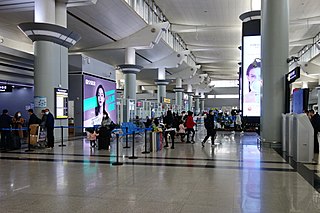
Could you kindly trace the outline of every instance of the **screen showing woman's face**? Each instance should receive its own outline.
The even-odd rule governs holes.
[[[251,82],[256,81],[254,80],[260,81],[260,68],[258,67],[251,69],[248,76],[248,81]]]
[[[105,98],[104,93],[102,88],[99,88],[98,93],[98,98],[97,96],[98,100],[98,103],[100,107],[102,107],[105,100]]]

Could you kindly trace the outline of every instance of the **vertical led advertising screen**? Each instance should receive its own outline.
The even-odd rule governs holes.
[[[108,113],[111,120],[115,123],[117,123],[116,104],[116,83],[111,81],[91,76],[87,75],[83,75],[83,98],[84,96],[83,105],[83,127],[91,127],[95,125],[101,125],[103,114],[104,111]]]
[[[253,117],[254,116],[260,116],[261,103],[260,105],[262,83],[261,72],[261,55],[260,51],[261,47],[261,36],[260,35],[256,36],[243,36],[243,54],[242,73],[242,77],[243,85],[242,83],[243,112],[243,116]]]

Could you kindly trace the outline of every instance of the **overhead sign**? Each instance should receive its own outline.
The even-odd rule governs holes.
[[[290,84],[294,82],[296,80],[300,78],[300,67],[297,67],[288,73],[286,75],[287,82]]]
[[[0,92],[12,92],[12,85],[0,85]]]
[[[167,98],[163,98],[163,103],[171,104],[169,103],[171,103],[171,99]]]

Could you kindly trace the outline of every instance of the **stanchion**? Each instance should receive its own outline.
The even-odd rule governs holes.
[[[135,135],[135,131],[133,131],[132,138],[133,136],[132,143],[132,156],[128,157],[128,159],[138,159],[138,157],[134,156],[134,150],[135,152],[134,147]]]
[[[126,146],[122,148],[130,148],[128,144],[128,127],[126,127],[126,134],[125,132],[126,136]]]
[[[58,146],[60,147],[62,147],[67,146],[62,143],[64,142],[63,135],[63,126],[60,126],[61,130],[61,145]]]
[[[24,151],[27,152],[32,152],[35,150],[31,150],[30,137],[31,139],[30,128],[28,128],[27,133],[29,137],[28,138],[28,149]]]
[[[123,165],[123,163],[121,162],[119,162],[119,134],[116,134],[116,139],[117,143],[116,148],[117,146],[116,151],[116,162],[113,162],[112,165],[118,166],[119,165]]]
[[[151,152],[147,151],[147,129],[145,129],[145,151],[142,152],[142,154],[148,154]]]

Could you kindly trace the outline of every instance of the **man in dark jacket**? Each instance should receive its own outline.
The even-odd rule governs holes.
[[[165,129],[164,133],[165,143],[166,143],[164,147],[168,147],[168,135],[169,133],[172,141],[171,149],[174,149],[174,139],[175,131],[173,127],[173,122],[174,120],[171,110],[169,110],[168,109],[167,114],[164,118],[163,121],[165,125]]]
[[[41,120],[34,114],[33,109],[29,109],[28,112],[30,116],[29,119],[28,124],[29,128],[31,124],[40,124]]]
[[[318,113],[315,114],[313,109],[309,111],[311,118],[310,120],[312,125],[314,129],[314,153],[319,153],[319,146],[318,137],[318,133],[320,129],[320,117]]]
[[[45,126],[47,129],[48,148],[53,148],[54,146],[54,118],[52,114],[50,113],[49,109],[45,109],[45,113],[47,117],[46,119],[46,123]]]
[[[1,142],[0,147],[6,149],[10,135],[10,130],[2,130],[2,128],[10,128],[10,127],[12,120],[11,116],[8,115],[8,110],[6,109],[4,109],[2,115],[0,117],[0,126],[1,138]]]
[[[216,134],[216,130],[214,128],[214,115],[213,110],[209,110],[209,115],[208,113],[207,117],[204,122],[205,123],[205,127],[207,131],[207,135],[206,136],[202,142],[202,146],[203,148],[206,141],[207,141],[210,136],[211,138],[212,144],[214,144],[214,139]]]

